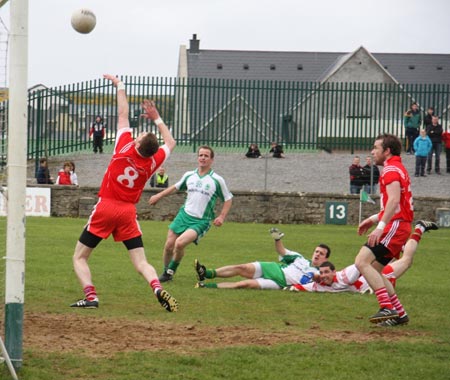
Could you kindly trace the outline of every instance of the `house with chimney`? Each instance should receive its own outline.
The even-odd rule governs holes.
[[[254,51],[201,49],[200,41],[194,33],[188,47],[181,45],[179,51],[178,80],[189,84],[182,103],[185,122],[183,126],[186,135],[193,139],[203,140],[244,142],[255,141],[262,142],[281,141],[285,144],[313,148],[328,139],[346,139],[350,136],[354,139],[364,141],[385,130],[401,136],[403,132],[403,115],[412,102],[417,102],[422,110],[432,105],[444,122],[448,122],[450,75],[450,54],[388,53],[373,53],[361,45],[352,52],[312,52]]]

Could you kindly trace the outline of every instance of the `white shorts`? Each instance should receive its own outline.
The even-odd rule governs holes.
[[[252,264],[254,265],[255,269],[255,273],[253,277],[258,283],[261,289],[265,290],[266,289],[273,289],[277,290],[282,288],[274,281],[269,279],[266,279],[262,278],[262,270],[261,266],[259,262],[253,262]]]

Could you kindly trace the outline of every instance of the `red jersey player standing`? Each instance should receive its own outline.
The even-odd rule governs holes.
[[[392,320],[396,322],[388,325],[407,324],[409,318],[398,298],[392,285],[381,273],[382,269],[394,258],[398,259],[403,247],[410,235],[413,218],[413,204],[410,179],[409,175],[402,163],[400,155],[401,151],[401,142],[397,136],[390,134],[382,134],[377,137],[371,152],[375,165],[384,165],[379,181],[380,187],[380,212],[362,221],[358,227],[358,235],[365,234],[373,224],[378,222],[377,226],[368,236],[367,243],[360,250],[355,260],[356,267],[366,279],[376,296],[380,306],[380,310],[376,314],[369,318],[370,322],[383,324],[383,321]]]
[[[96,291],[92,281],[88,260],[93,250],[102,239],[106,239],[112,234],[115,241],[123,242],[128,250],[132,263],[137,271],[142,275],[152,288],[160,304],[169,312],[177,311],[178,303],[167,291],[163,290],[154,267],[147,262],[143,245],[141,229],[136,218],[136,209],[135,205],[139,200],[145,185],[154,173],[164,162],[169,156],[176,144],[169,130],[162,120],[153,102],[145,100],[142,105],[144,112],[142,116],[153,121],[157,126],[165,144],[160,147],[156,136],[152,133],[143,132],[134,140],[132,136],[132,131],[129,124],[129,106],[126,96],[124,83],[112,75],[104,75],[104,78],[111,81],[117,89],[118,122],[116,139],[113,156],[103,178],[99,193],[99,199],[92,212],[75,248],[73,259],[74,270],[83,288],[85,295],[83,299],[71,305],[71,307],[90,308],[97,308],[99,303]]]

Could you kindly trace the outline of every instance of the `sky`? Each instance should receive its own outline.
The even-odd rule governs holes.
[[[154,76],[176,76],[180,45],[189,46],[189,40],[195,33],[200,41],[200,49],[286,51],[352,52],[362,45],[373,53],[437,53],[450,54],[450,0],[221,0],[128,0],[120,2],[116,0],[29,0],[28,43],[28,87],[41,83],[49,87],[66,85],[100,78],[105,73],[121,75]],[[70,21],[72,12],[81,8],[88,8],[96,14],[97,24],[93,32],[86,35],[80,34],[72,29]],[[10,8],[8,3],[0,9],[0,18],[9,28]]]

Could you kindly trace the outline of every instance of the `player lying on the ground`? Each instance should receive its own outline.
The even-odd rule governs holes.
[[[279,256],[279,262],[258,262],[226,266],[215,269],[206,269],[196,258],[195,267],[199,281],[195,287],[228,288],[276,289],[280,289],[298,283],[305,283],[310,282],[312,278],[319,279],[319,272],[318,267],[329,258],[331,251],[329,247],[324,244],[320,244],[315,248],[311,260],[306,259],[299,253],[286,249],[281,241],[284,234],[277,229],[274,228],[270,230],[272,236],[275,240],[275,248]],[[230,278],[228,277],[240,276],[247,279],[236,282],[212,283],[204,283],[204,279],[219,278]]]
[[[372,292],[366,280],[360,273],[354,264],[351,265],[339,271],[335,271],[335,267],[331,262],[327,261],[320,265],[319,270],[320,274],[319,281],[313,281],[306,284],[296,284],[289,287],[289,290],[294,291],[322,292],[357,292],[361,293]],[[384,267],[382,274],[395,286],[396,280],[402,276],[412,265],[414,255],[418,247],[418,244],[422,236],[423,232],[438,229],[437,225],[433,222],[425,221],[418,221],[413,233],[407,242],[404,248],[402,257],[398,260],[393,261]]]
[[[275,247],[280,256],[280,262],[257,262],[245,264],[227,266],[215,269],[208,269],[196,259],[195,264],[198,280],[196,287],[203,288],[234,288],[275,289],[287,288],[283,284],[292,283],[289,290],[328,292],[340,292],[345,291],[365,293],[370,290],[366,280],[362,277],[354,264],[347,267],[340,271],[336,272],[334,265],[327,260],[331,252],[328,246],[321,244],[314,251],[311,262],[298,253],[286,249],[280,239],[285,235],[277,229],[271,229],[271,234],[275,240]],[[394,285],[397,278],[401,277],[412,264],[413,258],[422,235],[426,231],[438,229],[435,223],[427,221],[418,221],[414,231],[406,245],[401,259],[392,262],[384,268],[383,273]],[[249,279],[236,282],[210,283],[203,283],[205,279],[234,277],[239,276]]]
[[[320,265],[319,270],[320,273],[318,281],[314,281],[304,284],[295,284],[283,290],[313,292],[331,292],[335,293],[340,292],[368,293],[373,293],[364,277],[360,273],[354,264],[350,265],[339,271],[336,271],[334,264],[330,261],[326,261]]]

